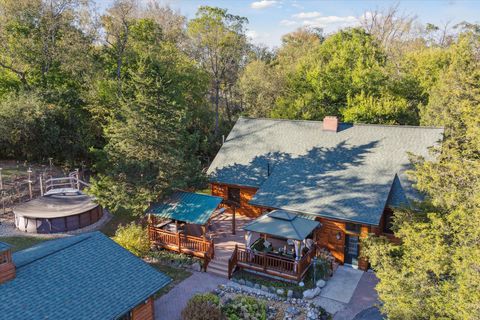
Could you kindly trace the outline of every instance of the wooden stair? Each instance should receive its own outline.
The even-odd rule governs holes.
[[[227,278],[228,278],[228,259],[220,258],[215,257],[215,259],[211,260],[207,268],[207,272],[220,277]]]

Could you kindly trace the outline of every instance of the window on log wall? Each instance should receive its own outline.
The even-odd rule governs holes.
[[[228,200],[239,205],[240,203],[240,188],[228,187]]]

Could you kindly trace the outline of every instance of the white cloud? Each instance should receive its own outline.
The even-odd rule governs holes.
[[[323,16],[320,12],[316,11],[311,11],[309,12],[302,12],[292,15],[293,21],[299,21],[304,25],[310,27],[316,27],[325,29],[327,31],[332,31],[336,29],[355,26],[359,24],[361,17],[349,16]],[[367,12],[363,15],[368,15],[372,13]]]
[[[250,5],[251,8],[256,9],[263,9],[271,7],[275,5],[278,1],[274,0],[259,0],[261,1],[252,2]]]
[[[292,15],[293,18],[298,19],[309,19],[319,17],[322,15],[320,12],[316,11],[311,11],[313,12],[301,12],[297,14]]]
[[[323,17],[319,17],[314,19],[306,20],[303,21],[303,24],[309,26],[325,28],[331,26],[342,26],[340,27],[354,26],[358,24],[359,23],[359,19],[353,16],[327,16]]]
[[[299,9],[303,9],[305,8],[296,1],[293,1],[291,4],[291,6]]]
[[[247,37],[253,42],[257,44],[263,44],[268,43],[270,42],[272,37],[271,36],[269,33],[263,32],[258,32],[254,30],[247,30],[246,33]]]
[[[290,20],[286,19],[280,21],[280,25],[287,26],[293,26],[297,24],[297,21]]]
[[[257,38],[258,38],[258,33],[254,30],[248,30],[247,29],[246,34],[247,37],[252,39],[253,40]]]

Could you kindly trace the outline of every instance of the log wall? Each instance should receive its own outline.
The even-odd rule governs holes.
[[[258,207],[253,206],[248,203],[253,197],[258,189],[256,188],[248,187],[231,185],[223,184],[211,183],[211,194],[215,196],[221,196],[224,200],[228,200],[228,187],[236,188],[240,188],[240,208],[236,209],[236,213],[248,217],[255,218],[261,215],[265,211]]]
[[[337,261],[343,264],[345,260],[345,235],[350,234],[360,237],[358,267],[362,270],[367,270],[369,266],[368,262],[365,258],[360,258],[362,251],[361,239],[365,238],[371,233],[384,236],[394,243],[398,243],[401,241],[392,234],[384,233],[385,215],[390,209],[386,208],[381,220],[379,226],[361,225],[358,233],[353,232],[346,230],[346,223],[341,221],[325,218],[316,218],[321,222],[322,226],[315,234],[315,240],[318,246],[326,248],[330,251]],[[228,201],[228,187],[240,188],[240,196],[241,200],[240,207],[236,212],[247,217],[255,218],[259,216],[267,210],[272,208],[262,208],[253,206],[248,204],[256,192],[257,188],[211,183],[211,191],[212,195],[219,196]],[[340,238],[337,240],[337,233],[340,233]]]
[[[14,264],[12,260],[12,255],[10,250],[7,250],[3,252],[0,252],[0,284],[1,284],[10,280],[14,279],[16,276],[16,269]]]
[[[147,301],[146,303],[143,303],[139,305],[132,310],[132,320],[154,320],[154,308],[153,299],[151,296]]]
[[[370,227],[366,225],[360,225],[360,232],[356,233],[347,230],[345,222],[338,221],[326,218],[316,218],[322,225],[317,231],[315,235],[315,239],[318,246],[326,248],[330,251],[337,261],[343,264],[345,260],[345,235],[347,234],[357,236],[361,239],[366,237],[370,231]],[[368,269],[368,262],[364,259],[358,258],[358,265],[359,269],[366,270]],[[361,255],[361,244],[359,244],[359,255]],[[337,238],[338,234],[340,238]]]

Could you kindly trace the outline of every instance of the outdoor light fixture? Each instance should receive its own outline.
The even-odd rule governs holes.
[[[341,232],[337,232],[336,237],[337,240],[340,240],[341,238]]]

